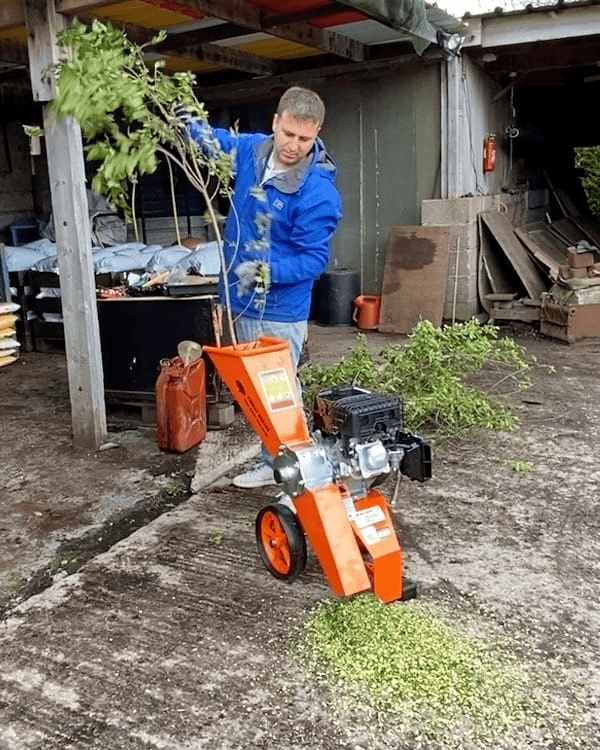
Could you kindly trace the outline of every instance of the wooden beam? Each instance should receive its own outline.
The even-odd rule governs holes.
[[[539,8],[519,13],[509,13],[496,16],[486,16],[481,19],[481,28],[480,45],[485,48],[516,45],[526,43],[572,39],[582,39],[600,34],[600,8],[595,4],[582,6],[553,8]]]
[[[357,61],[365,60],[365,45],[336,32],[316,28],[307,23],[279,24],[273,21],[258,8],[242,0],[180,0],[177,5],[214,17],[247,29],[248,33],[261,32],[315,49]],[[74,15],[84,12],[93,13],[93,9],[106,4],[106,0],[57,0],[57,10],[63,14]],[[160,5],[163,0],[146,0],[149,4]]]
[[[246,52],[212,44],[202,44],[197,41],[195,32],[184,32],[186,33],[169,35],[166,40],[156,45],[148,45],[147,50],[170,56],[185,56],[209,63],[215,63],[227,68],[236,70],[259,76],[272,75],[277,72],[278,67],[276,61]],[[115,26],[121,28],[131,41],[140,45],[148,43],[158,30],[145,28],[122,22],[113,22]],[[80,21],[88,24],[92,22],[93,16],[87,13],[78,15]]]
[[[158,44],[148,46],[146,50],[169,56],[184,56],[209,63],[215,63],[227,68],[237,70],[259,76],[272,75],[276,73],[278,69],[277,62],[260,56],[227,47],[210,44],[199,43],[196,39],[195,32],[184,32],[186,33],[169,35],[166,40]],[[113,22],[115,26],[120,27],[130,40],[139,45],[147,44],[155,34],[157,30],[145,28],[123,22]],[[79,15],[79,20],[88,24],[93,20],[93,16],[87,14]]]
[[[2,0],[0,3],[0,28],[6,28],[23,25],[25,22],[25,10],[23,0]]]
[[[232,39],[249,34],[249,30],[245,27],[235,24],[225,22],[204,28],[178,33],[170,33],[167,28],[168,35],[167,42],[184,46],[192,44],[208,44],[226,39]]]
[[[225,67],[261,76],[274,74],[277,69],[276,62],[260,56],[227,47],[210,44],[188,44],[182,46],[168,39],[152,49],[168,55],[180,55],[190,57],[205,62],[215,63]]]
[[[253,54],[214,44],[203,44],[200,40],[210,35],[205,32],[210,30],[203,30],[199,33],[189,32],[169,35],[165,41],[151,49],[169,54],[190,56],[208,62],[217,62],[226,66],[259,75],[274,74],[278,68],[277,63],[273,62],[268,70],[269,60]],[[364,60],[364,52],[357,53],[346,45],[353,40],[338,35],[334,37],[328,37],[328,42],[332,48],[327,53],[356,60]],[[228,63],[224,50],[230,50],[233,55]],[[312,47],[312,40],[306,40],[304,46]],[[300,30],[296,39],[303,38]],[[244,56],[246,56],[247,66],[244,67]],[[217,35],[221,39],[232,37]],[[248,33],[247,28],[244,33]]]
[[[50,61],[55,64],[60,58],[59,50],[56,40],[57,32],[64,27],[64,19],[54,12],[54,4],[52,0],[46,4],[45,0],[25,0],[26,22],[28,42],[29,62],[29,69],[34,100],[40,102],[48,102],[55,96],[56,92],[55,82],[53,74],[49,72]]]
[[[351,75],[354,82],[377,75],[384,75],[392,70],[396,73],[414,71],[432,64],[439,64],[443,59],[440,49],[432,49],[419,57],[411,53],[385,59],[361,63],[346,62],[324,66],[322,58],[318,58],[315,67],[302,69],[267,77],[244,81],[214,83],[214,73],[206,78],[213,81],[209,86],[203,85],[201,79],[198,84],[199,98],[211,107],[225,107],[235,104],[240,104],[270,99],[276,99],[290,86],[295,84],[317,86],[323,82]]]
[[[54,0],[25,0],[30,66],[34,96],[37,101],[44,102],[44,128],[56,238],[72,421],[73,445],[77,448],[96,450],[107,437],[103,376],[93,262],[91,252],[91,237],[85,181],[85,171],[80,127],[73,118],[57,119],[51,112],[47,102],[54,89],[54,83],[43,72],[59,61],[59,51],[56,45],[56,33],[64,23],[64,18],[55,12]]]
[[[541,72],[560,69],[562,70],[587,66],[595,66],[600,58],[600,36],[590,39],[584,44],[579,40],[567,40],[534,44],[515,45],[509,48],[500,48],[496,50],[497,59],[493,61],[484,63],[484,70],[491,75],[496,76],[509,74],[515,71],[521,72]]]
[[[266,18],[267,23],[273,25],[278,25],[289,24],[299,22],[310,22],[324,18],[334,18],[338,14],[348,15],[348,8],[344,7],[339,7],[336,2],[320,7],[311,8],[306,10],[283,13],[276,13],[269,14]],[[328,25],[334,25],[333,23]]]
[[[443,173],[442,182],[445,188],[441,197],[452,199],[457,198],[462,195],[461,166],[464,162],[464,142],[462,136],[460,113],[462,87],[463,65],[461,57],[452,57],[444,63],[446,87],[445,96],[446,100],[444,129],[446,136],[446,142],[442,148],[445,155],[445,162],[442,166]]]
[[[366,60],[366,48],[364,44],[339,33],[313,27],[308,24],[295,23],[293,24],[279,24],[263,26],[261,30],[274,36],[298,43],[316,49],[358,62]]]

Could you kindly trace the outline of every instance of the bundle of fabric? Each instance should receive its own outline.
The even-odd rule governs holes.
[[[56,244],[47,239],[39,239],[21,246],[6,246],[5,251],[7,266],[9,272],[17,272],[26,271],[34,268],[50,257],[56,257]]]
[[[112,272],[116,273],[132,271],[154,273],[163,270],[181,269],[187,272],[205,275],[218,275],[220,268],[218,245],[216,241],[199,244],[194,250],[180,244],[166,247],[155,244],[149,245],[139,242],[120,243],[111,247],[92,248],[92,256],[95,273]],[[9,272],[32,270],[58,273],[58,262],[56,244],[46,239],[40,239],[18,247],[6,246],[5,251]]]

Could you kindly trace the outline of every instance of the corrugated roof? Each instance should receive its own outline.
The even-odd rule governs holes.
[[[438,0],[437,5],[455,18],[460,19],[467,15],[474,16],[496,15],[500,13],[510,14],[528,12],[535,10],[550,10],[554,8],[560,8],[591,4],[591,0],[535,0],[535,4],[529,0]]]

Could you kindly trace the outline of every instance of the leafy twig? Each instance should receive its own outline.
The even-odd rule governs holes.
[[[407,344],[394,344],[383,347],[377,361],[367,347],[365,334],[357,334],[357,345],[348,355],[331,367],[308,365],[301,370],[306,402],[310,405],[317,390],[345,383],[352,383],[380,391],[398,394],[404,402],[406,427],[413,431],[423,429],[428,425],[435,429],[437,440],[464,433],[474,427],[509,431],[518,425],[516,405],[509,400],[507,395],[476,387],[468,383],[472,376],[483,373],[492,362],[495,368],[507,371],[492,390],[497,390],[500,384],[511,378],[519,390],[531,386],[530,372],[535,360],[526,357],[524,351],[510,339],[501,337],[495,326],[479,324],[475,319],[462,323],[440,327],[423,320],[411,331]]]

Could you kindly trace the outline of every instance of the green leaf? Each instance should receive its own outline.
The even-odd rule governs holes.
[[[171,159],[183,169],[193,186],[201,192],[208,204],[212,198],[216,177],[220,192],[227,192],[232,173],[232,154],[224,154],[215,142],[209,160],[198,145],[182,138],[173,114],[174,101],[182,101],[194,115],[207,120],[206,108],[194,95],[194,75],[186,71],[166,76],[159,66],[148,67],[144,59],[144,48],[129,40],[121,29],[97,19],[88,26],[75,19],[71,26],[58,32],[58,44],[72,52],[56,65],[57,93],[50,106],[57,117],[72,116],[78,120],[85,138],[87,158],[100,164],[92,183],[94,189],[110,198],[115,205],[128,211],[128,182],[136,182],[139,175],[155,171],[161,158]],[[164,39],[166,32],[160,31],[150,43]]]

